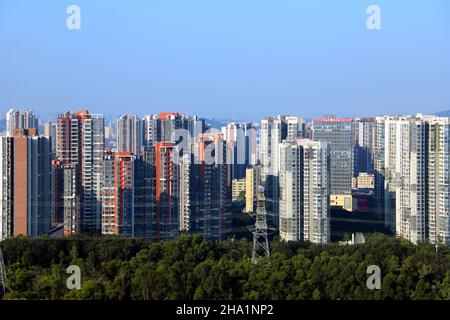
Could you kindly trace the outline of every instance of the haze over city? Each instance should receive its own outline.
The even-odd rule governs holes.
[[[328,113],[344,116],[362,116],[388,114],[434,113],[450,109],[450,41],[449,2],[444,0],[389,1],[380,0],[375,3],[381,8],[382,30],[368,30],[366,26],[368,1],[273,1],[192,1],[186,2],[150,1],[75,1],[81,10],[81,30],[66,29],[67,9],[71,1],[34,1],[0,2],[0,112],[3,116],[11,107],[30,108],[41,114],[55,114],[71,109],[88,109],[93,112],[118,115],[124,111],[143,115],[171,110],[208,117],[256,121],[264,116],[279,113],[313,117]]]

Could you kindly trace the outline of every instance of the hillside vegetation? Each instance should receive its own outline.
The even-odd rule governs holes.
[[[436,255],[435,247],[429,244],[414,245],[403,240],[379,234],[366,235],[366,244],[343,247],[337,244],[317,245],[306,243],[284,243],[273,240],[271,244],[272,256],[255,265],[251,263],[251,242],[245,239],[215,242],[207,241],[196,235],[183,235],[174,240],[158,243],[152,243],[141,239],[121,238],[90,238],[76,237],[64,239],[41,238],[32,240],[24,237],[11,238],[1,243],[7,270],[9,290],[3,299],[445,299],[450,300],[450,251],[448,247],[441,247]],[[66,286],[66,268],[70,265],[79,265],[82,273],[81,290],[68,290]],[[381,290],[370,290],[365,286],[369,275],[365,272],[369,265],[378,265],[381,269]]]

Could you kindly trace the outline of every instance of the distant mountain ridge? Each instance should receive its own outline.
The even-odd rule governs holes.
[[[437,116],[446,117],[450,117],[450,110],[444,110],[446,111],[441,111],[436,113]]]

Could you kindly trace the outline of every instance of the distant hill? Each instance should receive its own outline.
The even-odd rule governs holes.
[[[450,117],[450,110],[445,110],[447,111],[443,111],[436,113],[437,116],[446,117]]]

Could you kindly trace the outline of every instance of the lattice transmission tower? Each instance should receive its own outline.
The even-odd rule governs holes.
[[[7,284],[6,270],[1,249],[0,250],[0,296],[4,296],[6,294]]]
[[[259,262],[262,259],[270,256],[270,252],[269,248],[267,230],[268,232],[267,222],[266,201],[264,193],[264,188],[261,186],[258,187],[257,202],[257,207],[255,217],[255,222],[254,226],[249,228],[253,234],[253,241],[252,262],[255,264]]]

